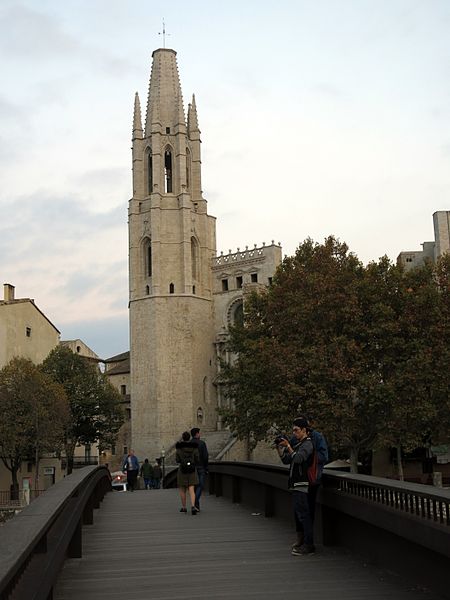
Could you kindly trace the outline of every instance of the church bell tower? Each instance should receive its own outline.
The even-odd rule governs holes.
[[[182,432],[196,426],[212,430],[216,422],[213,380],[215,370],[211,259],[216,253],[215,218],[207,214],[207,204],[201,189],[201,143],[194,95],[185,116],[175,50],[165,49],[154,50],[148,97],[145,125],[143,130],[139,97],[135,95],[132,143],[133,196],[129,204],[129,283],[132,434],[132,445],[141,461],[147,457],[152,461],[164,448],[167,452]]]

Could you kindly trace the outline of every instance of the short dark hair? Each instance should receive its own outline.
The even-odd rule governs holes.
[[[302,429],[308,429],[308,422],[305,417],[298,417],[293,421],[293,425],[294,425]]]
[[[191,437],[195,437],[200,431],[201,430],[197,427],[195,427],[191,429],[190,434],[191,432]]]
[[[190,437],[190,435],[188,431],[184,431],[186,432],[183,432],[182,436],[182,440],[185,441],[189,441]]]

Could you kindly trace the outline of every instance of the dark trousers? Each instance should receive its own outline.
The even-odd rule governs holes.
[[[200,506],[200,498],[205,484],[206,474],[204,468],[197,468],[198,481],[199,481],[198,485],[196,486],[195,493],[195,505],[198,509]]]
[[[304,544],[313,546],[313,522],[311,516],[309,504],[309,495],[306,489],[303,491],[299,491],[295,490],[293,493],[293,501],[294,515],[296,526],[296,532],[303,532],[304,538]]]
[[[138,474],[138,470],[127,470],[127,482],[128,490],[130,491],[134,491],[137,479]]]

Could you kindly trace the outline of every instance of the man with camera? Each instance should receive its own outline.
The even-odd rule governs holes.
[[[293,420],[293,437],[290,441],[284,436],[278,437],[275,441],[279,455],[283,463],[290,465],[288,485],[293,494],[293,507],[296,526],[297,540],[292,549],[292,554],[296,556],[311,554],[315,552],[313,540],[313,525],[308,498],[308,489],[309,483],[307,470],[313,458],[313,445],[308,433],[308,422],[303,416]]]

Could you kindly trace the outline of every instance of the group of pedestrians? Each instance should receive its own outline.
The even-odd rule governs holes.
[[[200,439],[200,429],[196,427],[191,429],[190,433],[186,430],[181,437],[181,441],[176,443],[176,461],[179,466],[177,474],[177,484],[179,489],[181,504],[180,513],[187,513],[187,496],[189,495],[192,515],[196,515],[200,510],[200,499],[204,488],[206,476],[208,472],[208,462],[209,458],[206,443]]]
[[[145,459],[141,467],[133,449],[130,450],[122,465],[122,470],[127,474],[127,490],[132,492],[136,489],[138,475],[142,476],[144,483],[145,490],[154,489],[159,489],[161,484],[162,471],[159,459],[156,459],[154,465],[150,464],[149,459]]]
[[[324,465],[328,462],[328,449],[324,436],[314,429],[312,420],[300,415],[292,423],[292,437],[281,436],[276,439],[276,447],[282,462],[290,466],[289,471],[288,485],[292,494],[294,515],[297,538],[292,547],[292,554],[298,556],[310,554],[315,552],[313,532],[316,500]],[[208,469],[208,452],[206,444],[200,437],[200,428],[193,428],[190,432],[185,431],[176,445],[177,481],[181,502],[180,513],[188,513],[187,501],[189,497],[192,516],[200,512],[200,502]],[[131,449],[124,462],[123,469],[127,474],[128,490],[134,490],[139,472],[144,480],[145,489],[160,488],[161,470],[158,461],[152,466],[146,458],[139,471],[139,461]]]

